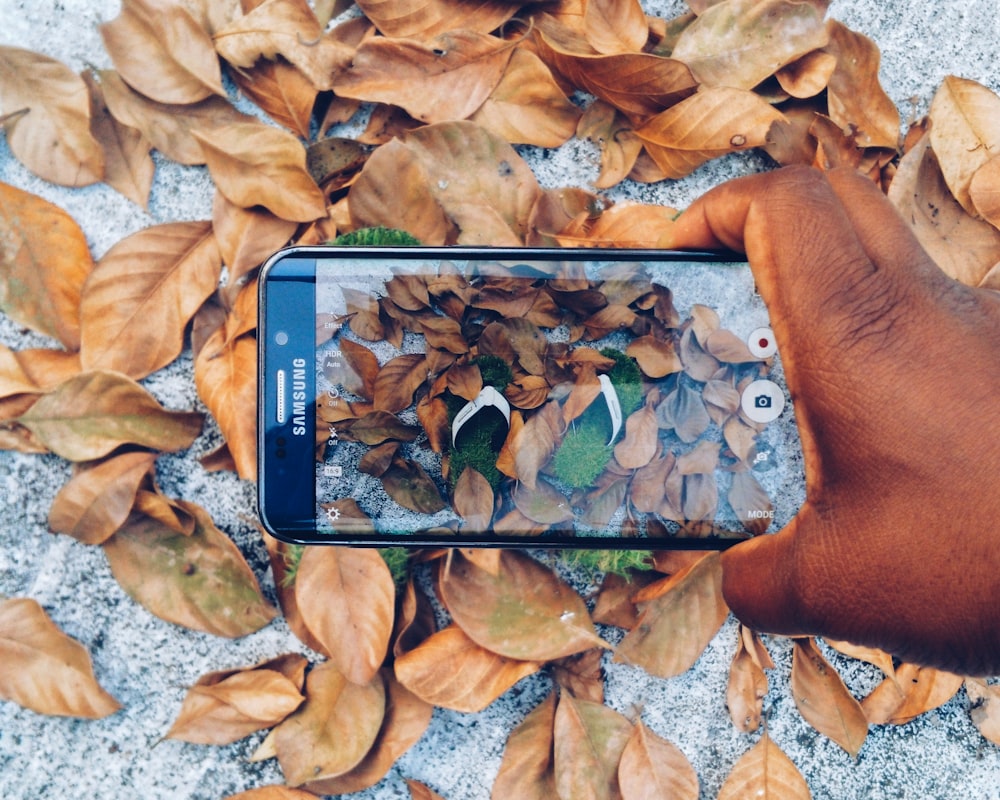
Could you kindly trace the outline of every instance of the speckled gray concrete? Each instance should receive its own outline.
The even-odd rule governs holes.
[[[7,800],[117,798],[217,800],[242,789],[281,781],[275,762],[248,763],[261,735],[222,749],[158,741],[176,715],[186,686],[207,670],[246,664],[301,647],[280,620],[254,635],[234,642],[182,630],[157,620],[129,599],[111,577],[102,553],[46,531],[46,509],[70,470],[60,459],[0,453],[0,594],[37,598],[61,628],[89,647],[100,682],[124,704],[124,710],[102,721],[86,722],[39,716],[9,703],[0,703],[0,796]],[[786,642],[774,642],[771,648],[778,666],[771,674],[770,733],[806,776],[815,798],[838,800],[906,798],[1000,800],[1000,749],[983,740],[969,723],[964,694],[906,727],[873,729],[856,763],[800,719],[786,685],[791,655]],[[949,73],[972,78],[1000,91],[1000,28],[996,0],[855,0],[834,0],[829,14],[871,37],[882,47],[882,81],[905,119],[923,113],[942,78]],[[637,715],[684,750],[700,776],[703,798],[714,798],[732,764],[757,738],[737,734],[723,705],[727,670],[736,631],[730,622],[687,675],[665,682],[632,668],[608,664],[607,703],[628,714]],[[409,797],[402,776],[423,780],[449,800],[487,798],[509,729],[550,689],[546,676],[523,681],[484,713],[472,715],[436,711],[430,730],[379,786],[357,796],[368,800]],[[97,258],[121,237],[157,221],[208,218],[212,188],[203,171],[159,162],[149,215],[103,186],[69,191],[37,180],[14,161],[0,136],[0,179],[41,195],[67,210],[81,225]],[[0,0],[0,43],[26,47],[54,56],[78,69],[89,63],[108,66],[95,25],[116,15],[116,0]],[[273,591],[265,557],[248,522],[253,508],[253,491],[229,475],[206,474],[181,457],[162,457],[157,473],[164,491],[202,503],[245,552],[269,592]],[[763,168],[765,162],[752,156],[719,160],[676,184],[617,187],[611,195],[681,206],[725,178]],[[576,143],[554,154],[524,151],[542,182],[550,186],[585,184],[596,175],[593,152]],[[189,358],[184,358],[146,382],[168,407],[197,408]],[[861,696],[878,681],[874,669],[836,659],[852,691]],[[41,341],[0,319],[0,341],[20,349]],[[647,7],[651,13],[676,14],[681,0],[658,0]],[[209,450],[219,438],[209,430],[195,443],[196,454]]]

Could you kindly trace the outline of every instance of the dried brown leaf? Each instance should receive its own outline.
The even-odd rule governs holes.
[[[763,648],[753,632],[741,625],[738,646],[730,667],[726,698],[726,703],[733,723],[740,732],[749,733],[757,730],[761,725],[763,700],[768,690],[768,681],[754,645]],[[748,637],[751,641],[749,648],[747,643]]]
[[[146,452],[132,452],[122,454],[78,472],[58,492],[49,510],[48,523],[51,530],[69,535],[86,544],[100,544],[112,535],[126,520],[134,502],[140,483],[152,468],[156,458],[155,454]]]
[[[120,13],[115,19],[99,26],[105,46],[118,72],[130,86],[154,101],[170,104],[190,104],[203,100],[214,94],[224,98],[226,94],[221,82],[221,70],[211,38],[198,22],[182,5],[157,3],[150,0],[124,0]]]
[[[636,133],[643,141],[647,151],[667,177],[676,178],[684,177],[702,163],[725,154],[764,145],[771,125],[782,119],[782,114],[759,96],[746,90],[722,86],[702,88],[695,94],[654,117],[637,129]]]
[[[306,662],[303,656],[293,655],[284,659],[297,662],[297,681],[277,669],[277,659],[251,667],[203,675],[188,691],[176,719],[164,737],[197,744],[225,745],[241,739],[258,730],[271,727],[280,722],[298,707],[304,699],[300,693]]]
[[[880,57],[878,46],[872,40],[831,19],[827,24],[830,37],[829,50],[837,56],[837,65],[828,81],[827,96],[830,116],[842,130],[851,130],[861,147],[882,147],[894,150],[898,147],[900,134],[900,120],[897,108],[881,86],[878,78]]]
[[[688,65],[699,82],[708,86],[726,86],[749,90],[780,69],[808,53],[827,44],[828,38],[821,10],[811,3],[788,0],[726,0],[707,9],[681,33],[672,51],[672,57]]]
[[[552,754],[556,704],[556,695],[553,691],[515,727],[508,738],[501,763],[491,793],[492,800],[508,800],[513,797],[522,800],[552,800],[556,795],[555,779]]]
[[[308,139],[310,135],[310,124],[318,90],[302,72],[283,60],[277,61],[260,61],[250,70],[232,70],[232,77],[241,93],[245,95],[271,118],[303,139]]]
[[[640,369],[648,378],[659,378],[681,371],[683,366],[671,342],[665,341],[649,335],[645,335],[632,340],[626,348],[626,354],[635,359]]]
[[[586,39],[599,53],[606,54],[641,52],[645,46],[649,35],[649,27],[642,7],[638,0],[591,0],[584,4],[583,22]]]
[[[387,692],[385,712],[381,728],[373,745],[361,762],[349,771],[337,777],[304,784],[308,789],[319,794],[341,795],[360,791],[376,784],[385,776],[399,758],[417,742],[430,723],[433,707],[412,693],[387,672],[385,678]]]
[[[362,0],[358,4],[368,19],[372,21],[381,33],[388,37],[402,37],[425,40],[454,29],[467,29],[483,33],[493,32],[516,13],[517,5],[506,0],[486,0],[472,4],[458,0]]]
[[[740,521],[747,530],[756,535],[764,533],[767,529],[773,516],[773,505],[769,497],[752,472],[748,471],[734,473],[732,482],[727,497],[730,504]]]
[[[646,588],[638,599],[643,603],[638,625],[626,635],[616,650],[615,661],[640,666],[653,675],[665,678],[680,674],[692,666],[726,619],[728,610],[721,593],[721,563],[718,554],[708,554],[687,569]]]
[[[508,143],[471,122],[459,121],[435,124],[414,130],[379,148],[370,156],[352,189],[350,207],[352,222],[358,227],[384,225],[404,228],[426,244],[456,243],[474,245],[517,246],[523,243],[531,211],[540,190],[532,171]]]
[[[615,458],[619,465],[626,469],[636,469],[647,465],[656,454],[658,446],[658,428],[655,411],[651,404],[646,404],[625,420],[625,436],[614,448]]]
[[[263,598],[256,577],[233,542],[217,528],[204,510],[188,502],[187,507],[195,514],[196,526],[192,535],[184,535],[149,517],[133,515],[117,533],[103,544],[112,573],[122,587],[134,600],[161,619],[192,629],[232,638],[247,635],[267,625],[277,613]]]
[[[91,103],[91,130],[102,146],[105,158],[104,182],[141,207],[147,209],[154,173],[154,164],[150,154],[151,144],[140,131],[122,124],[112,116],[105,102],[102,89],[91,72],[84,72],[83,77],[90,93]]]
[[[376,409],[391,413],[402,411],[413,403],[413,395],[416,390],[427,378],[427,371],[425,367],[426,358],[423,354],[413,353],[395,357],[383,365],[374,383],[374,405]]]
[[[269,785],[255,788],[232,795],[227,796],[224,800],[314,800],[316,795],[310,792],[300,790],[282,785]]]
[[[641,141],[634,132],[633,126],[623,114],[606,102],[598,100],[589,105],[580,118],[576,133],[579,138],[589,140],[599,147],[601,152],[601,163],[600,174],[593,184],[597,189],[606,189],[616,185],[629,175],[642,149]]]
[[[995,744],[1000,744],[1000,686],[993,684],[989,684],[984,680],[973,678],[966,678],[964,685],[971,705],[970,717],[982,735]]]
[[[83,285],[93,266],[85,236],[74,220],[62,210],[39,197],[6,184],[0,183],[0,307],[11,319],[57,339],[70,349],[78,349],[80,341],[79,304]]]
[[[86,281],[80,306],[81,324],[81,365],[86,370],[113,370],[139,379],[165,366],[178,356],[183,348],[185,329],[196,312],[217,287],[222,263],[210,222],[177,222],[152,226],[125,238],[112,247],[98,263]]]
[[[807,783],[793,763],[765,732],[759,741],[736,762],[719,792],[718,800],[743,800],[750,797],[762,800],[809,800],[812,796]]]
[[[870,724],[887,724],[904,725],[920,715],[945,703],[952,698],[962,685],[964,677],[931,668],[922,668],[910,663],[903,663],[896,668],[894,676],[885,679],[860,703]]]
[[[337,76],[333,87],[338,95],[373,102],[382,102],[402,107],[414,118],[427,123],[466,119],[479,108],[501,80],[517,42],[466,30],[454,30],[424,42],[403,39],[373,38],[361,44],[349,67]]]
[[[296,223],[282,219],[262,207],[244,208],[232,203],[220,192],[216,191],[212,211],[212,229],[224,263],[228,266],[230,283],[237,282],[262,263],[269,256],[290,241],[296,231]]]
[[[699,793],[698,777],[690,763],[678,747],[653,732],[640,720],[636,725],[631,736],[622,753],[617,773],[623,800],[656,800],[667,797],[679,800],[697,800]]]
[[[415,461],[396,457],[382,477],[383,487],[393,500],[405,508],[424,514],[434,514],[447,506],[442,498],[436,484],[420,464]]]
[[[159,103],[149,99],[129,87],[115,71],[100,71],[98,74],[107,104],[113,116],[120,122],[142,132],[155,148],[174,161],[187,165],[198,165],[206,162],[201,144],[193,136],[193,130],[205,131],[239,122],[254,121],[253,117],[237,111],[227,99],[213,96],[192,105],[176,105]]]
[[[542,147],[558,147],[573,137],[581,112],[566,96],[553,77],[548,67],[532,51],[520,46],[513,53],[499,82],[482,104],[470,117],[472,121],[494,134],[513,144],[526,144]]]
[[[282,219],[306,223],[326,214],[326,198],[306,170],[305,151],[298,139],[289,133],[257,122],[235,122],[210,129],[193,130],[192,134],[202,146],[205,160],[218,189],[232,203],[245,208],[262,205]]]
[[[1000,156],[994,156],[976,171],[969,185],[970,198],[978,214],[996,228],[1000,229]]]
[[[860,704],[850,693],[840,676],[819,651],[813,639],[795,639],[794,643],[791,688],[797,706],[804,719],[819,732],[836,742],[849,754],[856,759],[868,733],[868,720]]]
[[[120,709],[121,705],[96,682],[89,654],[81,644],[60,631],[37,602],[28,598],[0,599],[0,697],[42,714],[88,718],[93,719],[105,717]]]
[[[119,446],[128,443],[165,451],[177,451],[189,446],[201,429],[202,417],[199,413],[167,411],[144,389],[126,376],[111,372],[95,371],[83,373],[67,380],[39,400],[16,420],[34,434],[52,451],[71,461],[87,461],[103,457]]]
[[[548,66],[567,80],[570,84],[603,100],[632,118],[641,119],[658,113],[691,94],[698,85],[689,68],[681,61],[646,53],[625,53],[606,55],[597,52],[581,37],[576,37],[552,25],[544,25],[537,31],[535,39],[539,55]]]
[[[295,583],[296,604],[305,624],[330,654],[340,673],[355,684],[367,684],[374,678],[386,655],[393,624],[395,589],[391,574],[380,554],[372,549],[329,547],[307,547],[301,557]],[[342,646],[345,641],[351,641],[350,647]]]
[[[251,335],[241,336],[225,344],[225,329],[220,327],[208,340],[196,359],[194,371],[195,383],[199,396],[209,409],[219,425],[237,467],[237,471],[241,478],[252,480],[256,475],[256,412],[257,352],[256,339]]]
[[[296,66],[317,90],[331,90],[333,74],[350,62],[353,48],[330,35],[325,35],[313,11],[305,0],[267,0],[214,34],[215,47],[221,56],[236,67],[251,68],[261,57],[273,60],[280,55]]]
[[[803,99],[814,97],[826,88],[837,64],[837,57],[832,53],[822,50],[814,50],[777,71],[775,75],[782,89],[794,98]]]
[[[272,743],[287,783],[295,787],[344,775],[360,764],[375,742],[384,717],[386,700],[383,679],[377,674],[370,683],[359,685],[351,682],[339,672],[334,661],[319,664],[309,673],[306,683],[306,701],[299,709],[271,732]]]
[[[501,555],[499,575],[494,575],[476,566],[455,551],[451,556],[440,582],[441,596],[455,622],[475,642],[488,650],[510,658],[525,661],[546,661],[595,647],[608,647],[597,635],[585,606],[578,595],[551,571],[526,555],[506,549]]]
[[[925,133],[901,160],[887,195],[911,226],[922,246],[947,275],[969,285],[976,286],[1000,259],[1000,232],[991,225],[966,213],[947,187],[935,149],[931,148],[932,136]]]
[[[488,530],[492,517],[494,502],[494,492],[486,478],[472,467],[466,467],[455,484],[453,502],[456,511],[463,519],[462,530],[471,533],[481,533]]]
[[[563,426],[560,406],[557,402],[551,401],[532,415],[514,435],[511,442],[517,479],[529,489],[537,489],[538,473],[542,466],[547,463],[562,437]]]
[[[556,787],[559,796],[576,800],[609,800],[620,796],[618,777],[618,766],[624,750],[633,732],[633,725],[620,713],[606,706],[586,700],[576,699],[565,693],[560,696],[555,715],[554,728],[553,759]]]
[[[394,665],[395,673],[400,682],[423,700],[435,706],[470,713],[479,712],[503,694],[520,679],[538,671],[541,665],[537,662],[512,660],[496,654],[476,644],[457,625],[452,625],[432,635],[418,646],[397,658]]]
[[[84,186],[103,180],[105,171],[105,158],[100,144],[91,133],[89,96],[83,80],[65,65],[47,56],[16,47],[0,46],[0,114],[8,118],[4,125],[8,145],[15,157],[31,171],[45,180],[68,186]]]

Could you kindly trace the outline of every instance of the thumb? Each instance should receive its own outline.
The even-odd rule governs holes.
[[[801,622],[801,597],[798,587],[798,571],[795,567],[795,558],[797,521],[793,520],[787,527],[777,534],[759,536],[734,546],[722,553],[722,591],[726,603],[742,623],[759,632],[796,636],[809,634]]]

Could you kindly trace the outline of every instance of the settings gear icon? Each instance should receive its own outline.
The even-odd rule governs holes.
[[[337,522],[340,518],[340,512],[335,506],[330,506],[325,509],[326,516],[331,523]]]

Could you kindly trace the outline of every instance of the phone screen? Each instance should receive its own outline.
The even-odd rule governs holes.
[[[279,536],[296,541],[364,544],[649,547],[717,546],[775,529],[787,522],[804,500],[802,457],[774,338],[747,264],[715,254],[682,254],[653,251],[327,248],[285,251],[268,262],[261,281],[260,503],[262,520]]]

